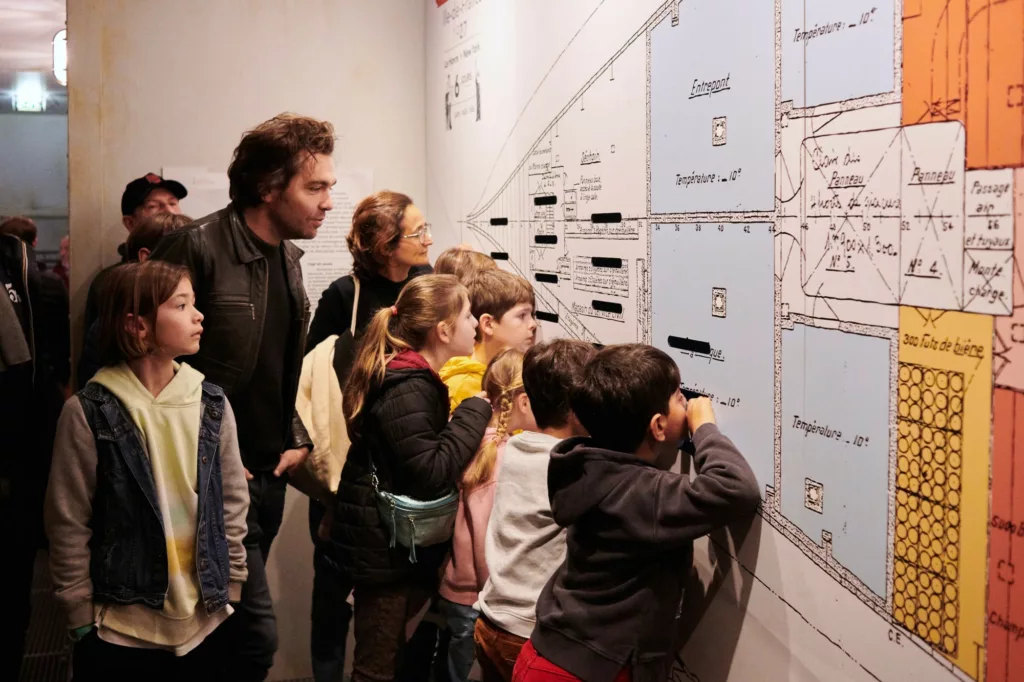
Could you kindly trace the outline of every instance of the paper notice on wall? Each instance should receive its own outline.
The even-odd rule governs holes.
[[[373,191],[373,172],[368,170],[336,169],[337,183],[330,192],[334,208],[328,212],[315,239],[297,244],[305,251],[302,263],[304,283],[313,314],[323,291],[335,280],[351,272],[352,260],[347,247],[346,238],[350,230],[355,209],[359,202]]]
[[[205,167],[165,166],[162,170],[162,176],[168,180],[175,180],[185,186],[188,195],[179,202],[183,213],[197,220],[226,207],[229,203],[229,181],[225,171],[211,171]]]

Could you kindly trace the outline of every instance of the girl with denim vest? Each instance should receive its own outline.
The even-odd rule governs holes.
[[[406,624],[437,590],[440,570],[450,545],[445,541],[412,548],[397,544],[378,506],[378,491],[429,502],[453,493],[481,441],[492,413],[490,404],[480,396],[465,400],[449,418],[447,389],[437,373],[449,359],[472,351],[477,323],[472,314],[466,289],[453,275],[425,275],[409,281],[393,306],[377,311],[363,337],[343,389],[343,407],[352,443],[341,475],[331,535],[343,568],[353,581],[355,645],[351,682],[394,679],[404,649]]]
[[[248,575],[243,544],[249,500],[232,410],[221,389],[205,382],[202,374],[174,358],[197,353],[204,318],[198,310],[187,270],[160,262],[125,265],[111,273],[100,321],[100,346],[104,367],[65,405],[59,423],[46,504],[46,527],[50,545],[50,565],[57,598],[63,609],[74,644],[74,679],[212,679],[223,673],[216,668],[225,657],[225,623]]]

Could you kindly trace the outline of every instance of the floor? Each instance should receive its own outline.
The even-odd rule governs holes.
[[[63,625],[63,619],[51,588],[45,553],[40,552],[36,560],[32,593],[32,614],[27,636],[25,653],[19,682],[69,682],[71,644]],[[469,679],[480,680],[479,667],[475,664]],[[312,678],[282,680],[281,682],[312,682]],[[348,650],[352,651],[354,643],[349,634]]]
[[[26,648],[19,682],[65,682],[69,681],[70,641],[63,626],[63,620],[49,582],[46,555],[41,552],[36,561],[32,594],[32,615],[27,636]],[[312,682],[312,678],[281,681],[283,682]]]
[[[20,682],[67,682],[69,671],[70,641],[63,626],[63,619],[49,583],[45,554],[40,553],[36,561],[32,591],[32,615],[27,636],[26,646],[20,678]]]

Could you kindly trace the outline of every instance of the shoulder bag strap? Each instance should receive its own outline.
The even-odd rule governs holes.
[[[355,290],[353,306],[350,327],[350,332],[353,337],[355,337],[357,324],[357,315],[360,292],[360,280],[353,274],[353,278]]]
[[[360,280],[353,274],[352,276],[354,284],[354,297],[350,328],[350,333],[354,340],[356,334],[358,305],[360,294]],[[375,492],[379,491],[379,484],[376,467],[373,461],[372,455],[368,450],[367,454],[371,472],[371,481]]]

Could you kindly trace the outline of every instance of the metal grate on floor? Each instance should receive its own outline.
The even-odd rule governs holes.
[[[32,592],[32,613],[26,640],[26,645],[20,677],[20,682],[64,682],[68,681],[69,665],[70,641],[65,630],[63,617],[50,585],[46,554],[40,551],[35,562]]]

